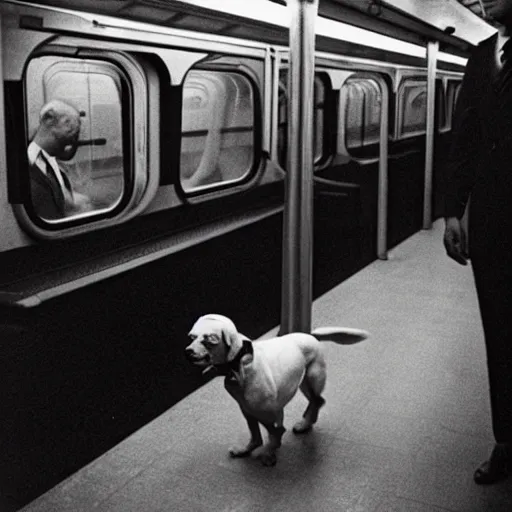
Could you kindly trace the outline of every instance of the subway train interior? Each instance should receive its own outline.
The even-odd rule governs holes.
[[[416,1],[360,0],[237,0],[6,0],[0,3],[0,322],[2,393],[0,475],[0,509],[13,512],[30,503],[209,382],[183,357],[191,324],[201,315],[213,311],[230,317],[253,340],[280,325],[282,332],[295,325],[296,302],[289,303],[288,288],[300,297],[320,298],[376,261],[387,263],[389,252],[442,217],[442,165],[449,147],[453,112],[470,48],[495,31],[478,16],[478,2],[447,0]],[[33,164],[28,149],[39,130],[44,106],[55,100],[66,102],[79,112],[80,128],[76,152],[62,163],[74,195],[87,198],[85,207],[49,214],[31,186]],[[309,50],[292,38],[294,4],[317,7]],[[296,213],[310,223],[309,240],[286,211],[292,200],[299,201]],[[310,256],[309,274],[292,262],[294,250]],[[312,67],[296,65],[297,53],[312,52]],[[308,168],[295,185],[289,185],[297,171],[296,155]],[[309,206],[302,204],[304,186],[311,194]],[[299,95],[305,83],[311,83],[310,95]],[[310,291],[301,287],[310,278]]]

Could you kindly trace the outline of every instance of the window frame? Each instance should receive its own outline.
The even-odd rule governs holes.
[[[16,159],[23,169],[27,169],[26,177],[20,180],[22,201],[13,203],[15,215],[23,229],[35,238],[44,239],[64,238],[78,234],[95,230],[127,220],[137,214],[148,203],[147,192],[155,193],[155,182],[159,182],[159,166],[150,173],[148,163],[150,150],[149,145],[148,126],[154,124],[151,119],[149,104],[154,102],[159,93],[159,89],[155,82],[152,68],[144,59],[128,51],[109,46],[105,49],[87,46],[87,40],[83,40],[83,44],[49,43],[30,53],[27,57],[20,83],[22,97],[23,127],[17,132],[23,133],[22,142],[16,145],[19,153]],[[114,66],[119,75],[122,89],[121,100],[121,121],[123,157],[123,192],[112,208],[86,212],[57,220],[44,219],[35,212],[30,196],[30,189],[25,142],[29,140],[27,117],[27,69],[31,60],[44,56],[61,56],[66,60],[84,60],[104,62]],[[133,101],[141,97],[147,101]]]
[[[123,157],[123,192],[113,208],[103,211],[94,211],[54,220],[48,220],[41,217],[34,210],[29,194],[25,203],[25,207],[30,218],[35,224],[45,230],[54,231],[115,217],[125,209],[134,190],[134,180],[130,180],[130,170],[132,166],[133,156],[131,136],[129,132],[129,126],[132,122],[133,102],[133,90],[131,86],[129,77],[116,60],[110,56],[100,58],[96,52],[88,57],[71,56],[64,52],[48,51],[44,49],[33,54],[27,62],[25,70],[29,67],[31,61],[37,58],[47,56],[63,57],[67,60],[83,61],[84,60],[105,62],[115,67],[119,73],[121,86],[121,110],[122,118],[121,122]],[[25,107],[27,104],[26,75],[24,72],[23,80]],[[25,115],[25,134],[28,143],[28,133],[27,118]],[[124,113],[128,110],[128,120]]]
[[[317,104],[315,94],[313,99],[312,128],[312,151],[314,159],[313,162],[315,172],[325,167],[334,156],[336,144],[336,133],[337,113],[336,96],[329,74],[324,70],[315,70],[314,75],[314,87],[318,81],[322,83],[324,95],[323,101]],[[284,110],[286,114],[286,121],[282,122],[279,117],[280,111],[280,106],[278,103],[277,112],[277,135],[283,130],[284,134],[283,138],[284,142],[282,148],[277,144],[277,150],[278,162],[282,169],[286,171],[286,160],[288,140],[288,122],[289,118],[288,107],[288,77],[289,67],[285,65],[280,68],[277,79],[278,83],[278,90],[282,90],[286,101]],[[317,133],[316,114],[318,110],[322,110],[323,114],[322,124],[321,149],[321,155],[316,154]],[[286,79],[283,79],[283,74]],[[323,108],[316,108],[319,106]]]

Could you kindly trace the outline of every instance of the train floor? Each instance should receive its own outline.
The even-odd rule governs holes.
[[[285,411],[286,430],[275,467],[264,467],[255,459],[230,459],[227,447],[248,440],[246,424],[234,400],[224,391],[222,378],[213,379],[140,430],[24,508],[24,512],[157,512],[221,511],[237,512],[278,511],[425,512],[430,511],[491,512],[512,510],[512,478],[492,486],[477,486],[472,479],[473,471],[488,455],[493,445],[483,336],[470,267],[460,267],[448,259],[442,246],[442,222],[436,222],[432,230],[420,232],[392,250],[387,261],[376,261],[313,303],[313,325],[342,325],[363,328],[371,332],[371,338],[349,347],[325,343],[328,371],[326,404],[312,433],[296,437],[290,427],[301,415],[306,402],[301,395],[294,398]]]

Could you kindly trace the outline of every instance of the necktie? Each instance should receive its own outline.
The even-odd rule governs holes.
[[[43,153],[41,151],[40,156],[45,165],[46,175],[49,181],[51,190],[54,197],[55,202],[59,210],[64,211],[64,204],[65,202],[64,193],[55,171],[53,167]]]

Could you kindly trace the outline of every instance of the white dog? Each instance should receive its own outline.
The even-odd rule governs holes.
[[[281,444],[281,438],[285,430],[283,426],[283,409],[296,393],[299,387],[309,402],[302,419],[293,428],[294,433],[303,433],[309,431],[317,420],[319,410],[325,402],[321,395],[326,382],[326,363],[320,348],[319,340],[333,341],[340,344],[351,344],[366,338],[368,334],[364,331],[356,329],[335,330],[327,328],[314,330],[312,335],[298,332],[253,343],[238,331],[230,319],[222,315],[210,314],[198,318],[188,335],[192,341],[186,349],[186,355],[191,362],[208,370],[213,367],[225,377],[225,388],[238,403],[248,424],[251,436],[248,446],[229,449],[231,457],[246,457],[257,448],[256,456],[266,465],[274,465],[276,461],[276,451]],[[265,427],[269,435],[268,443],[263,446],[259,423]]]

